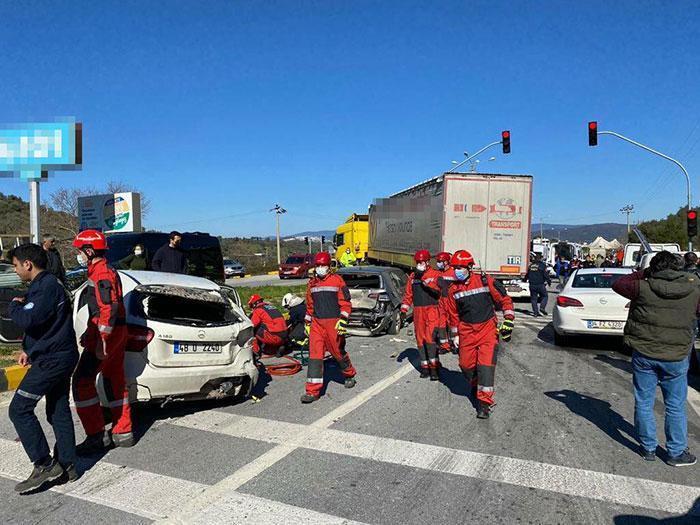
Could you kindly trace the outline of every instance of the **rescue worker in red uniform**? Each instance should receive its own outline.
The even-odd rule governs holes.
[[[252,312],[250,318],[254,328],[253,350],[259,356],[263,353],[280,355],[282,350],[288,339],[288,335],[286,322],[282,314],[272,305],[265,302],[258,294],[253,294],[248,301],[248,306],[252,308]]]
[[[486,274],[473,273],[474,260],[470,253],[464,250],[458,250],[453,256],[451,262],[456,279],[449,288],[446,302],[449,326],[454,345],[459,348],[459,364],[463,374],[472,387],[472,394],[476,394],[478,405],[477,418],[487,419],[494,404],[494,384],[499,334],[504,341],[510,341],[514,325],[514,316],[513,303],[502,284]],[[499,327],[496,309],[503,311],[504,321]]]
[[[309,339],[309,359],[306,392],[301,398],[301,403],[311,403],[319,398],[324,384],[324,360],[326,352],[330,353],[337,363],[345,379],[344,384],[345,388],[353,388],[356,383],[355,378],[356,372],[345,349],[345,335],[347,331],[347,323],[351,310],[350,294],[346,284],[340,275],[330,273],[331,258],[328,252],[319,252],[314,259],[315,275],[307,284],[305,326]]]
[[[87,330],[81,337],[81,344],[84,348],[73,376],[73,395],[77,412],[87,435],[86,440],[77,447],[79,455],[88,455],[114,446],[129,447],[134,444],[129,398],[124,372],[124,356],[127,339],[126,319],[121,282],[118,274],[107,262],[104,255],[108,248],[106,237],[101,232],[94,230],[85,230],[78,234],[73,243],[87,263],[88,271],[87,287],[81,296],[81,303],[87,304],[89,315]],[[113,421],[111,432],[105,431],[105,422],[96,387],[96,376],[101,372],[103,378],[105,391]]]
[[[438,283],[440,290],[440,295],[439,304],[441,317],[439,330],[438,334],[439,338],[439,353],[444,354],[450,352],[450,344],[448,336],[448,329],[446,304],[447,292],[450,285],[454,280],[454,273],[450,265],[451,254],[448,252],[441,252],[436,255],[436,269],[439,274]],[[453,349],[453,353],[457,353],[457,349]]]
[[[430,267],[429,263],[431,256],[427,250],[420,250],[415,253],[416,270],[409,275],[401,307],[401,311],[405,314],[411,305],[413,306],[413,319],[415,335],[420,359],[421,378],[430,377],[431,381],[439,380],[438,370],[440,365],[438,357],[437,343],[439,336],[441,317],[439,305],[440,291],[438,280],[440,276],[439,272]]]

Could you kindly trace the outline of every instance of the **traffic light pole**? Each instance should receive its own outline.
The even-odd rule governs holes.
[[[479,155],[488,149],[497,145],[502,144],[502,141],[496,141],[489,144],[466,158],[461,162],[452,167],[448,172],[454,172],[458,168]]]
[[[654,149],[615,132],[611,131],[598,131],[597,135],[611,135],[634,145],[674,163],[681,169],[685,176],[687,188],[687,208],[689,212],[692,209],[691,204],[691,187],[689,174],[683,165],[677,160]],[[692,241],[689,237],[688,247],[688,251],[692,251]]]

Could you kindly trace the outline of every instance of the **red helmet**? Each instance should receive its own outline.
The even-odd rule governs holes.
[[[108,248],[107,240],[105,236],[102,232],[95,230],[84,230],[76,236],[72,244],[75,248],[82,249],[86,247],[91,247],[95,250],[107,250]]]
[[[321,252],[317,253],[314,259],[314,265],[317,266],[330,266],[331,262],[331,257],[329,253],[327,252]]]
[[[419,250],[414,254],[414,259],[416,263],[422,262],[426,262],[430,261],[431,257],[430,252],[427,250]]]
[[[448,252],[441,252],[436,255],[436,260],[439,262],[445,262],[449,263],[451,258],[451,254]]]
[[[474,260],[472,256],[468,251],[464,250],[457,250],[452,257],[450,262],[451,266],[466,267],[474,264]]]
[[[247,303],[249,307],[251,307],[257,303],[262,301],[263,300],[261,296],[257,294],[253,294],[249,299]]]

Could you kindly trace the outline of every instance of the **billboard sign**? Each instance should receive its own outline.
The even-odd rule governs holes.
[[[78,207],[79,227],[81,231],[87,229],[96,229],[106,233],[127,232],[142,232],[140,194],[133,192],[121,192],[112,194],[96,195],[78,198]]]

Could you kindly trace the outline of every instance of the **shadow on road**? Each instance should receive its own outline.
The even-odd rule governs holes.
[[[630,361],[626,359],[619,358],[605,354],[597,354],[594,359],[601,362],[608,364],[613,367],[628,373],[632,373],[632,365]]]
[[[596,336],[569,336],[566,346],[557,346],[558,349],[566,350],[570,349],[574,350],[578,349],[622,352],[624,348],[622,337],[602,335]],[[539,340],[550,345],[554,345],[554,330],[550,322],[538,332],[537,336]]]
[[[410,360],[409,361],[416,370],[416,371],[420,372],[421,369],[420,364],[420,360],[417,348],[407,348],[396,358],[397,362],[401,363],[406,359]]]
[[[586,419],[595,425],[611,438],[634,452],[638,452],[638,444],[627,436],[635,436],[634,427],[618,413],[612,409],[609,402],[596,398],[565,389],[565,390],[545,392],[545,395],[564,404],[571,412]]]
[[[700,516],[700,498],[698,498],[689,512],[683,515],[668,518],[660,519],[639,515],[621,515],[614,517],[614,525],[684,525],[697,524]]]

